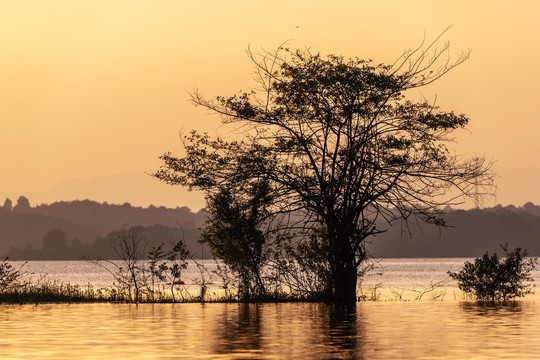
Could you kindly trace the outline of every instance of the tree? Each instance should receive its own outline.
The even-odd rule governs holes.
[[[482,193],[492,182],[489,164],[484,158],[465,159],[452,153],[447,147],[454,131],[465,127],[469,120],[466,116],[444,111],[426,100],[414,101],[405,97],[410,90],[429,85],[466,60],[469,55],[463,54],[454,62],[442,60],[448,50],[448,44],[435,51],[436,41],[426,47],[406,52],[391,66],[358,59],[347,59],[333,55],[326,57],[306,51],[294,51],[284,48],[257,56],[247,51],[256,67],[260,90],[209,100],[196,91],[191,95],[194,104],[211,110],[222,116],[222,122],[244,131],[244,138],[229,141],[193,131],[182,137],[185,155],[180,157],[167,153],[162,156],[163,165],[154,175],[165,182],[205,190],[210,196],[226,185],[236,197],[245,197],[250,184],[263,180],[268,182],[272,207],[269,211],[276,216],[290,216],[287,227],[310,232],[312,228],[322,229],[326,235],[328,261],[331,271],[331,298],[335,304],[354,305],[356,301],[357,268],[368,258],[366,245],[370,238],[384,230],[381,224],[401,220],[407,222],[417,218],[443,226],[442,207],[459,201],[460,197]]]
[[[171,294],[174,303],[176,300],[175,287],[181,279],[182,271],[187,269],[188,264],[187,259],[191,257],[190,253],[182,239],[175,244],[170,251],[164,251],[163,249],[164,243],[156,247],[154,246],[148,253],[148,269],[151,275],[151,282],[150,295],[154,301],[155,287],[155,280],[168,284]],[[171,246],[173,243],[171,237]]]
[[[43,237],[42,244],[42,254],[43,258],[48,259],[57,260],[61,259],[65,259],[69,257],[69,249],[67,239],[67,234],[63,230],[59,229],[52,229]]]
[[[332,283],[332,274],[328,260],[329,250],[325,232],[315,227],[305,237],[302,242],[296,243],[288,238],[278,244],[278,251],[275,252],[275,260],[280,280],[293,292],[301,296],[316,299],[327,299],[331,295]]]
[[[183,271],[188,267],[187,259],[192,257],[185,244],[183,238],[173,243],[172,233],[169,243],[170,249],[163,243],[153,247],[147,252],[148,241],[142,234],[142,227],[129,227],[125,225],[120,229],[110,233],[106,239],[98,238],[102,247],[106,246],[109,239],[110,253],[107,259],[87,260],[99,266],[113,276],[115,286],[119,291],[119,295],[123,296],[123,300],[138,302],[145,300],[155,301],[157,295],[163,298],[164,293],[160,289],[169,288],[173,302],[177,301],[175,287],[180,279]]]
[[[228,188],[221,188],[219,192],[207,197],[207,209],[209,216],[201,235],[201,242],[209,246],[215,256],[223,261],[232,271],[239,280],[243,290],[243,297],[248,298],[252,292],[258,295],[266,295],[266,289],[263,277],[263,268],[268,264],[269,256],[268,241],[269,237],[268,232],[264,230],[266,220],[268,219],[267,198],[269,189],[266,181],[253,184],[252,188],[246,189],[247,197],[242,199],[237,196]]]
[[[108,261],[106,262],[116,268],[115,272],[102,265],[106,269],[115,277],[116,285],[120,288],[127,288],[129,299],[136,302],[141,300],[141,293],[145,286],[147,286],[150,274],[145,268],[142,260],[146,254],[146,245],[144,239],[139,233],[137,228],[124,226],[120,230],[116,231],[110,242],[111,254],[115,261]]]
[[[490,257],[487,251],[481,258],[476,258],[473,263],[469,262],[465,262],[463,269],[458,272],[448,272],[451,278],[457,281],[460,289],[467,293],[471,293],[477,300],[494,302],[500,300],[504,301],[518,297],[522,297],[532,292],[531,287],[525,282],[533,282],[534,280],[530,274],[535,269],[538,262],[536,258],[526,258],[528,252],[518,247],[511,251],[508,251],[508,243],[501,245],[506,257],[500,257],[495,253]]]
[[[25,196],[21,196],[17,199],[17,203],[13,208],[13,212],[26,212],[31,209],[31,207],[28,198],[25,197]]]
[[[1,209],[0,207],[0,214],[6,215],[11,214],[13,208],[12,203],[12,201],[8,198],[6,198],[2,207]]]

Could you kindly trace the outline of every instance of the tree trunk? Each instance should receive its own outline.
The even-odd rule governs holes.
[[[351,247],[349,241],[351,235],[348,230],[350,227],[339,223],[332,223],[328,220],[326,224],[327,228],[329,244],[331,253],[329,258],[332,269],[333,294],[332,301],[335,306],[342,308],[356,308],[357,267],[355,265],[355,253]]]
[[[342,264],[345,266],[338,266],[335,272],[333,282],[334,280],[334,285],[333,304],[339,307],[352,308],[356,307],[357,273],[356,268],[351,264]]]

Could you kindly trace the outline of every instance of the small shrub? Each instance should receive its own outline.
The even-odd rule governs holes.
[[[170,301],[169,297],[163,290],[168,286],[173,303],[177,301],[176,294],[176,286],[188,264],[187,260],[191,255],[182,238],[175,245],[171,238],[172,249],[168,251],[163,249],[164,243],[146,252],[146,242],[139,232],[137,228],[124,226],[116,232],[110,243],[111,251],[110,256],[113,260],[96,260],[91,262],[103,268],[113,276],[114,280],[115,293],[111,293],[111,300],[118,300],[132,302],[155,302]],[[181,290],[180,293],[184,301],[183,295]]]
[[[530,274],[536,267],[538,263],[537,258],[526,258],[527,252],[518,247],[511,251],[508,251],[508,244],[500,245],[505,253],[505,257],[500,257],[495,253],[490,257],[487,252],[480,258],[476,258],[473,263],[469,262],[465,262],[463,269],[455,273],[448,271],[449,276],[458,282],[459,288],[466,293],[472,294],[477,300],[494,302],[500,300],[504,301],[532,293],[530,282],[534,281]]]
[[[8,262],[6,257],[0,264],[0,290],[3,290],[19,284],[20,278],[22,274],[20,270],[24,264],[18,269],[16,269]]]

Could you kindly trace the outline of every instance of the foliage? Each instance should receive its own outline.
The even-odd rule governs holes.
[[[65,259],[65,256],[69,251],[67,239],[67,234],[63,230],[55,228],[50,230],[43,238],[42,247],[42,254],[45,258],[55,260],[61,260]]]
[[[328,300],[331,293],[332,282],[330,265],[328,261],[328,243],[324,237],[325,233],[322,229],[313,228],[307,237],[296,243],[287,238],[279,244],[275,253],[275,265],[278,269],[277,274],[280,280],[288,289],[294,293],[307,298],[319,298]]]
[[[124,288],[95,288],[90,285],[84,286],[67,284],[54,281],[38,281],[34,283],[30,282],[25,282],[16,287],[4,289],[0,289],[0,303],[36,303],[75,303],[88,302],[92,303],[103,302],[126,303],[133,302],[132,295]],[[140,302],[155,303],[162,303],[178,302],[178,299],[173,298],[166,292],[156,290],[152,296],[141,297]],[[182,298],[183,302],[190,301]]]
[[[12,264],[8,263],[8,258],[5,258],[0,265],[0,290],[4,290],[19,284],[22,273],[21,274],[21,269],[24,264],[18,269],[15,269]]]
[[[190,254],[183,240],[179,240],[170,251],[164,251],[162,244],[146,252],[146,243],[136,227],[124,227],[114,233],[116,234],[110,240],[111,256],[112,260],[100,260],[92,261],[108,271],[114,278],[114,283],[120,294],[126,292],[126,298],[130,301],[138,302],[142,301],[144,295],[147,300],[154,301],[156,293],[162,295],[158,285],[166,286],[169,290],[173,301],[176,301],[175,285],[180,279],[183,270],[187,268],[187,259]]]
[[[264,230],[268,216],[268,186],[266,182],[252,184],[244,198],[234,195],[230,189],[223,187],[217,194],[207,196],[207,206],[208,218],[201,235],[201,242],[209,246],[215,257],[220,258],[239,280],[243,298],[249,298],[251,293],[258,295],[266,295],[266,289],[265,282],[263,278],[263,268],[268,264],[269,256],[268,241],[269,233]]]
[[[526,258],[527,252],[518,247],[511,251],[508,251],[508,243],[501,245],[506,257],[500,257],[495,253],[489,256],[487,251],[481,258],[476,258],[473,263],[469,262],[465,262],[463,269],[458,272],[448,272],[451,278],[457,281],[460,289],[467,293],[471,293],[476,299],[483,301],[505,301],[512,298],[521,297],[532,292],[529,283],[534,281],[530,274],[535,269],[538,262],[536,258]]]
[[[124,227],[116,232],[115,236],[111,239],[110,244],[111,249],[114,259],[120,262],[109,262],[115,265],[117,271],[115,275],[115,279],[118,287],[127,287],[130,297],[133,289],[134,301],[139,302],[141,295],[141,291],[146,284],[149,278],[149,273],[144,268],[141,263],[145,253],[145,245],[143,239],[135,228],[128,228]]]
[[[186,269],[188,264],[187,259],[191,256],[183,240],[179,240],[169,252],[163,251],[163,243],[157,247],[153,247],[148,253],[148,259],[150,260],[148,267],[151,274],[151,285],[150,294],[153,298],[155,291],[155,280],[157,280],[168,285],[173,301],[176,301],[176,296],[175,287],[177,283],[181,279],[182,271]]]
[[[91,286],[83,287],[75,285],[65,284],[54,282],[43,282],[39,281],[36,283],[25,282],[16,287],[0,290],[0,303],[48,303],[52,302],[57,303],[88,302],[121,301],[117,296],[116,292],[102,289],[95,289]]]
[[[6,198],[3,205],[0,209],[0,215],[7,215],[11,213],[13,208],[12,201],[8,198]]]
[[[192,101],[221,115],[224,123],[243,130],[246,135],[242,139],[229,141],[193,131],[182,138],[186,155],[179,158],[169,153],[162,155],[163,165],[154,175],[165,182],[204,190],[212,197],[224,188],[242,199],[253,185],[263,180],[268,184],[269,213],[277,217],[284,216],[295,221],[283,221],[287,231],[295,229],[301,238],[314,227],[326,229],[326,257],[331,273],[333,301],[337,303],[354,303],[356,299],[357,268],[367,259],[366,240],[381,232],[381,220],[389,224],[395,220],[408,221],[416,217],[438,225],[444,225],[440,213],[443,206],[453,203],[457,198],[448,198],[449,191],[457,191],[458,195],[476,195],[492,182],[489,166],[483,158],[467,160],[455,155],[445,146],[453,140],[451,133],[468,125],[467,116],[444,111],[426,100],[414,102],[405,96],[410,91],[430,84],[467,59],[466,53],[453,62],[440,59],[449,51],[446,45],[430,54],[436,43],[432,43],[424,50],[420,48],[406,53],[392,65],[377,64],[370,60],[348,59],[333,55],[326,57],[306,51],[292,51],[281,47],[275,53],[263,53],[259,58],[248,52],[256,66],[260,90],[208,100],[197,92],[192,93]]]

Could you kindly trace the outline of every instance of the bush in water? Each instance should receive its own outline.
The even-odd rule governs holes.
[[[506,256],[501,258],[495,253],[489,256],[487,252],[480,258],[476,258],[473,263],[469,262],[465,262],[463,269],[455,273],[448,271],[449,276],[457,281],[460,289],[466,293],[472,294],[477,300],[494,302],[500,300],[504,301],[532,293],[530,282],[534,281],[530,274],[535,268],[538,263],[537,258],[526,258],[527,252],[518,247],[511,251],[508,251],[508,243],[501,246]]]

